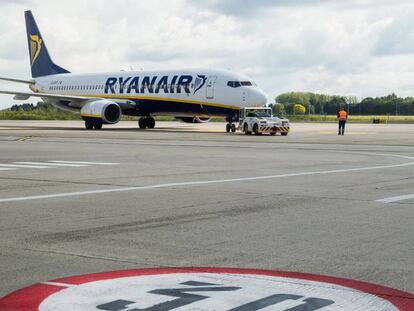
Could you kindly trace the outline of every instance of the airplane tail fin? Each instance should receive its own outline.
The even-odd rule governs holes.
[[[30,58],[32,76],[33,78],[50,75],[56,74],[69,73],[67,70],[55,64],[50,57],[48,52],[44,41],[40,33],[31,11],[25,11],[25,17],[28,43]]]

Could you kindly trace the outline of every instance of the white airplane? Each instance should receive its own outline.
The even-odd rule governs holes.
[[[101,129],[103,124],[116,124],[120,119],[122,114],[141,117],[138,122],[140,128],[155,128],[154,116],[161,115],[171,115],[185,122],[208,122],[212,116],[225,117],[227,122],[226,131],[234,131],[240,108],[250,106],[264,106],[267,101],[267,96],[251,79],[245,76],[222,70],[200,69],[192,69],[153,71],[126,71],[106,73],[78,74],[71,73],[53,62],[51,58],[31,12],[26,10],[25,18],[32,76],[32,80],[24,80],[8,78],[0,78],[2,80],[28,84],[32,92],[0,91],[0,93],[14,95],[15,100],[26,100],[31,97],[40,97],[43,101],[64,109],[79,112],[87,129]]]

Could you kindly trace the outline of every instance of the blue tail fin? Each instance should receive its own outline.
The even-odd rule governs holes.
[[[66,73],[70,72],[61,67],[55,64],[50,57],[45,44],[44,40],[43,40],[35,21],[31,11],[25,11],[25,17],[28,43],[30,58],[32,76],[33,78],[50,75],[57,74]]]

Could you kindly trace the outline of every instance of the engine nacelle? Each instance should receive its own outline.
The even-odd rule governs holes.
[[[80,112],[82,119],[87,120],[93,119],[97,119],[101,120],[105,124],[113,124],[117,123],[120,119],[122,114],[122,111],[119,105],[115,102],[104,99],[99,99],[101,100],[96,100],[89,102],[82,107]]]
[[[205,123],[210,121],[212,119],[209,117],[201,117],[196,116],[192,117],[176,117],[176,119],[178,119],[182,121],[182,122],[189,123]]]

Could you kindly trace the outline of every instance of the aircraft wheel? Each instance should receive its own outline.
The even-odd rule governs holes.
[[[231,124],[231,132],[235,133],[236,131],[236,125],[235,124]]]
[[[146,119],[147,123],[147,127],[153,129],[155,126],[155,119],[151,117],[150,117]]]
[[[103,124],[101,123],[96,123],[92,126],[97,130],[103,129],[102,128]]]
[[[231,129],[231,126],[228,122],[226,125],[226,132],[229,133]]]
[[[89,130],[93,129],[93,123],[89,121],[85,121],[85,128]]]
[[[141,117],[138,122],[139,128],[144,129],[148,126],[147,121],[148,120],[144,117]]]

